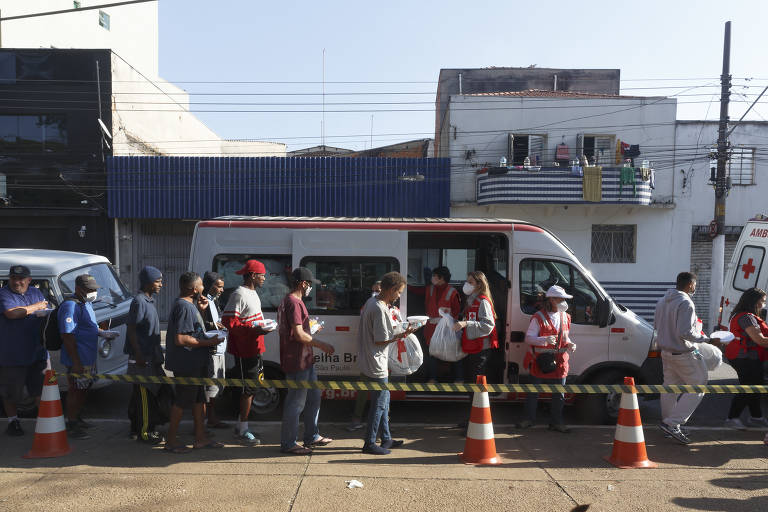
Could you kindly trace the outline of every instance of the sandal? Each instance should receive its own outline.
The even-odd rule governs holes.
[[[169,453],[178,454],[188,453],[192,450],[188,447],[189,446],[183,445],[170,446],[166,444],[163,448],[163,450],[169,452]]]
[[[312,450],[306,447],[303,447],[297,444],[289,449],[285,449],[281,450],[282,453],[296,455],[308,455],[312,453]]]
[[[333,442],[333,439],[324,437],[322,437],[322,436],[315,440],[310,443],[304,443],[303,447],[307,448],[309,448],[320,447],[325,446]]]
[[[211,440],[206,443],[202,445],[197,446],[193,445],[194,450],[195,449],[217,449],[224,448],[224,444],[221,443],[213,440]]]

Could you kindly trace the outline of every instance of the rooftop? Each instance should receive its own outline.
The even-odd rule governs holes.
[[[618,95],[602,93],[595,93],[568,91],[559,91],[535,89],[530,89],[519,91],[507,91],[485,92],[465,94],[463,95],[473,97],[477,96],[512,97],[533,97],[556,98],[576,98],[580,99],[587,98],[593,98],[602,99],[611,98],[634,99],[639,99],[658,98],[658,97]]]

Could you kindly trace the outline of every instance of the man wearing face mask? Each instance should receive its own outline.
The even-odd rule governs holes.
[[[569,333],[571,318],[567,311],[569,306],[566,299],[574,298],[561,287],[556,285],[547,289],[545,307],[532,316],[525,339],[530,348],[524,359],[524,367],[529,369],[533,384],[557,384],[564,385],[569,371],[569,352],[576,350],[576,345],[570,341]],[[550,430],[569,434],[569,429],[563,422],[562,413],[564,393],[552,393]],[[526,413],[527,419],[518,424],[517,428],[530,428],[535,422],[538,393],[528,393],[526,397]],[[549,367],[541,367],[544,361],[537,358],[542,355],[549,358]]]
[[[257,379],[263,367],[262,355],[265,350],[264,335],[268,332],[257,324],[264,319],[260,298],[257,289],[262,287],[266,279],[266,268],[259,260],[249,260],[235,273],[243,276],[243,283],[231,294],[222,314],[221,321],[228,330],[227,352],[232,354],[236,358],[232,377],[246,379]],[[247,445],[261,445],[260,435],[249,430],[248,419],[255,389],[244,385],[240,396],[239,405],[240,414],[234,434],[236,439]]]
[[[450,284],[451,274],[447,266],[436,267],[432,272],[431,283],[425,289],[425,305],[426,315],[430,317],[429,321],[424,327],[424,334],[425,340],[428,346],[441,317],[441,313],[447,313],[456,321],[461,311],[461,302],[458,291]],[[438,367],[440,363],[438,359],[430,355],[428,362],[428,382],[436,382],[438,377]],[[454,382],[463,382],[463,368],[461,362],[450,363]]]
[[[79,416],[85,402],[87,390],[92,386],[93,379],[87,376],[95,373],[98,336],[111,339],[115,336],[102,330],[97,325],[92,303],[97,299],[99,286],[91,275],[83,274],[76,277],[74,300],[66,300],[59,306],[58,317],[59,329],[62,341],[61,362],[67,369],[68,374],[86,375],[85,377],[75,377],[68,375],[68,391],[66,403],[67,429],[70,437],[77,439],[87,439],[91,436],[84,430],[88,426]]]
[[[682,272],[677,276],[675,289],[668,290],[656,305],[654,324],[662,357],[664,385],[705,385],[709,377],[705,362],[694,344],[706,342],[719,343],[719,339],[702,336],[697,326],[697,317],[694,304],[691,298],[695,293],[697,281],[696,275],[690,272]],[[692,441],[681,429],[696,409],[704,394],[687,393],[679,395],[664,392],[661,397],[662,420],[659,426],[663,432],[682,444],[688,444]]]

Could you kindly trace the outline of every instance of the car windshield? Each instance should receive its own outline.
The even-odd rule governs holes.
[[[88,274],[95,278],[100,287],[98,291],[98,298],[93,304],[94,310],[102,309],[118,305],[122,302],[131,298],[125,286],[119,279],[110,265],[106,263],[98,263],[69,271],[61,275],[59,282],[62,294],[66,296],[75,294],[75,283],[76,277],[82,274]]]

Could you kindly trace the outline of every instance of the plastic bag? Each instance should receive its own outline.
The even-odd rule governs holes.
[[[722,353],[720,349],[708,343],[699,343],[695,345],[709,371],[712,371],[718,368],[722,363]]]
[[[462,351],[461,344],[461,333],[452,331],[455,323],[452,317],[448,314],[441,312],[441,318],[436,327],[430,341],[429,350],[429,354],[443,361],[450,362],[455,362],[462,359],[467,355]]]
[[[410,375],[417,371],[423,363],[423,352],[418,338],[413,334],[409,334],[408,336],[389,345],[388,363],[390,374],[396,376],[401,376]]]

